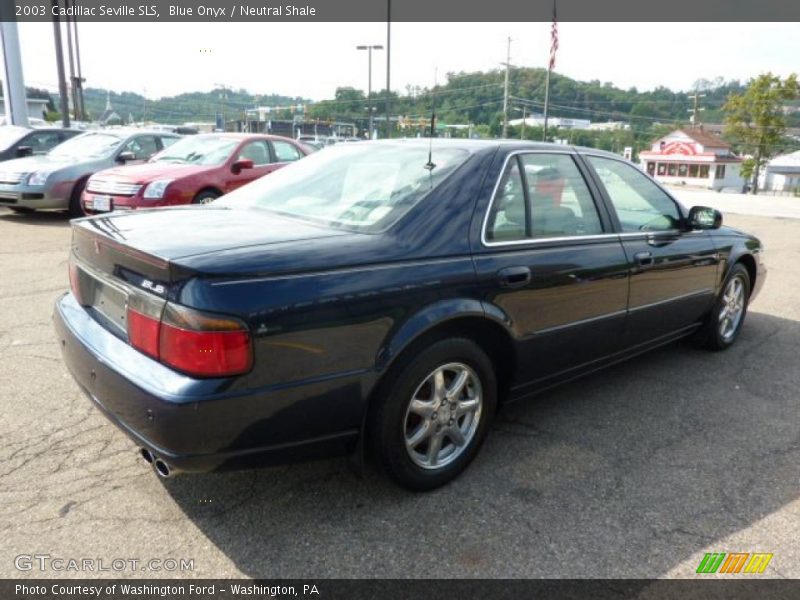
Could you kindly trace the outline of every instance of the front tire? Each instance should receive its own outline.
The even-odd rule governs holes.
[[[86,216],[89,214],[84,210],[82,200],[82,195],[88,180],[88,178],[78,182],[73,189],[70,199],[68,212],[71,218],[76,218]]]
[[[748,270],[741,263],[737,263],[732,268],[723,286],[720,294],[711,312],[699,333],[699,340],[702,346],[715,351],[725,350],[734,344],[739,334],[745,319],[750,295],[751,283]]]
[[[453,338],[436,342],[415,355],[405,357],[391,371],[382,385],[369,424],[369,432],[374,453],[383,469],[401,486],[416,491],[430,490],[442,486],[457,477],[476,456],[488,432],[497,405],[497,385],[492,362],[479,346],[469,339]]]
[[[208,204],[212,202],[220,196],[220,194],[213,190],[203,190],[195,196],[193,200],[193,204]]]

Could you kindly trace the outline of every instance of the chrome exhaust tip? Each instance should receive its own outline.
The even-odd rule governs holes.
[[[153,463],[154,468],[157,474],[162,478],[169,478],[171,474],[171,470],[168,464],[160,458],[156,458]]]
[[[151,465],[152,465],[155,459],[152,453],[146,448],[140,448],[140,453],[145,462]]]

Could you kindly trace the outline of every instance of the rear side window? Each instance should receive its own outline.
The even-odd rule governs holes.
[[[158,150],[157,144],[155,136],[149,135],[143,135],[134,138],[126,144],[125,149],[127,151],[133,152],[136,160],[146,160],[155,154]]]
[[[530,153],[517,156],[510,160],[498,186],[486,227],[486,240],[498,242],[601,234],[603,230],[597,209],[587,186],[573,159],[567,154]]]
[[[681,224],[681,215],[677,204],[662,190],[635,167],[620,161],[596,156],[587,156],[588,160],[596,171],[606,190],[619,220],[623,232],[660,231],[679,229]]]
[[[162,148],[167,148],[169,147],[179,140],[181,138],[175,137],[162,136],[160,139],[162,146]]]
[[[303,156],[296,147],[291,143],[279,141],[272,141],[272,143],[277,162],[289,162],[297,160]]]

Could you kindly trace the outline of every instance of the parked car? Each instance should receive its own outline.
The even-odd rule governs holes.
[[[83,132],[78,130],[57,128],[44,128],[32,129],[14,126],[0,126],[0,162],[27,156],[45,154],[59,144]]]
[[[42,209],[67,209],[74,216],[82,215],[81,195],[88,179],[94,173],[114,165],[143,162],[180,138],[172,133],[124,129],[110,129],[87,132],[72,138],[57,146],[47,154],[11,160],[0,165],[0,204],[18,212],[23,212]]]
[[[195,135],[182,139],[144,164],[113,168],[97,173],[90,178],[83,194],[83,207],[87,213],[161,206],[209,202],[222,195],[305,156],[310,151],[301,144],[285,138],[258,134],[217,133]]]
[[[499,403],[515,400],[691,334],[709,349],[722,350],[736,342],[747,308],[765,280],[761,243],[753,236],[721,225],[721,213],[705,206],[687,210],[654,180],[615,154],[560,145],[470,140],[404,140],[336,145],[244,187],[207,206],[120,213],[73,221],[69,291],[55,305],[55,325],[67,367],[91,401],[131,438],[160,475],[351,452],[360,459],[368,451],[402,486],[427,490],[448,482],[463,470],[480,449]]]

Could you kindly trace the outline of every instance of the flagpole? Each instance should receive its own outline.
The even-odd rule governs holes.
[[[558,47],[557,24],[556,0],[553,0],[553,14],[551,28],[551,43],[546,80],[544,108],[543,115],[544,119],[543,128],[543,136],[542,141],[547,141],[548,116],[549,100],[549,92],[551,73],[555,64],[555,57]]]
[[[545,98],[543,115],[544,117],[543,132],[543,136],[542,141],[547,142],[548,115],[549,95],[549,90],[551,69],[552,68],[548,67],[546,78]]]

